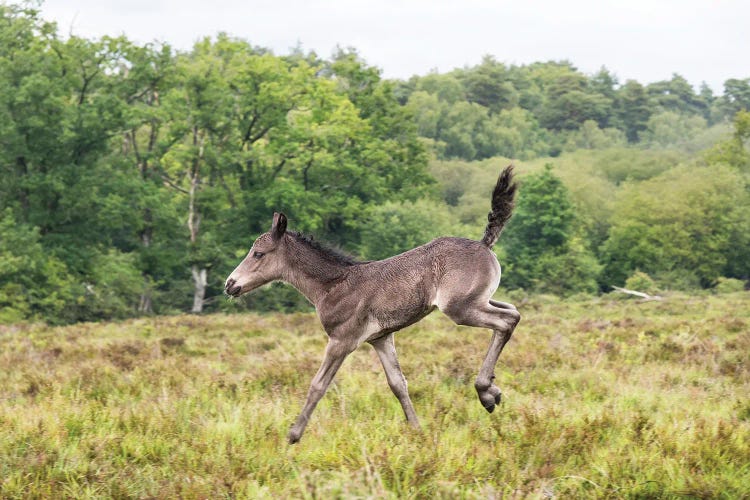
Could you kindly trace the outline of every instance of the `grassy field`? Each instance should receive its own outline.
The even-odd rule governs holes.
[[[524,317],[503,354],[496,373],[505,400],[491,416],[481,407],[472,383],[488,344],[490,332],[456,326],[438,313],[397,335],[397,348],[424,431],[418,432],[407,427],[372,348],[364,346],[349,358],[316,411],[300,444],[288,446],[285,433],[301,407],[309,382],[321,359],[325,337],[313,314],[158,317],[111,324],[84,324],[54,328],[37,325],[0,327],[0,497],[17,497],[350,498],[684,497],[750,498],[750,293],[723,296],[678,297],[647,303],[609,298],[567,302],[541,296],[518,305]]]

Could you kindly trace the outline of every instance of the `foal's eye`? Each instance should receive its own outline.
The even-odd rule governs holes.
[[[262,258],[265,254],[262,252],[255,251],[253,255],[254,257],[254,258],[258,259]]]

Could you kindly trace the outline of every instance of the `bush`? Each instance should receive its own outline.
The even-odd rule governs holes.
[[[714,291],[719,294],[738,292],[745,290],[745,281],[733,278],[719,277],[715,286]]]
[[[656,283],[647,273],[636,270],[625,282],[625,288],[632,290],[638,291],[653,295],[659,293],[659,289]]]
[[[128,318],[136,314],[144,284],[142,275],[137,266],[136,255],[132,253],[122,253],[115,250],[110,250],[105,254],[99,255],[94,259],[90,281],[84,285],[86,290],[85,299],[81,305],[80,317],[75,319],[95,320]]]
[[[746,190],[743,176],[731,168],[719,164],[705,167],[681,166],[643,182],[626,184],[619,192],[616,198],[608,239],[602,247],[606,283],[622,282],[636,270],[647,272],[664,288],[682,290],[711,286],[719,276],[743,276],[747,260],[748,233],[744,231],[750,199]]]
[[[0,304],[0,323],[15,322],[26,319],[54,319],[65,318],[79,291],[65,264],[45,250],[40,243],[39,231],[35,228],[17,223],[10,210],[6,210],[0,217]]]

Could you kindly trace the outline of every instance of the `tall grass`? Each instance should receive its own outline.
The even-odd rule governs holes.
[[[438,313],[397,335],[399,354],[423,428],[420,433],[406,426],[397,400],[391,395],[374,351],[366,345],[348,359],[315,413],[300,444],[286,445],[286,432],[301,406],[310,380],[322,356],[325,338],[313,314],[157,317],[109,324],[80,324],[56,329],[34,324],[0,329],[0,495],[4,497],[142,497],[361,498],[640,497],[740,498],[750,495],[750,298],[746,292],[724,296],[674,297],[662,302],[642,303],[605,298],[566,303],[540,296],[519,305],[524,318],[504,352],[496,373],[505,400],[491,416],[479,404],[472,383],[489,341],[489,332],[456,326]]]

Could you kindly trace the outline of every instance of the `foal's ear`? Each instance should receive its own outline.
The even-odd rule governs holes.
[[[287,217],[282,213],[278,213],[274,212],[273,223],[270,232],[273,239],[276,240],[280,239],[286,231],[287,225]]]

